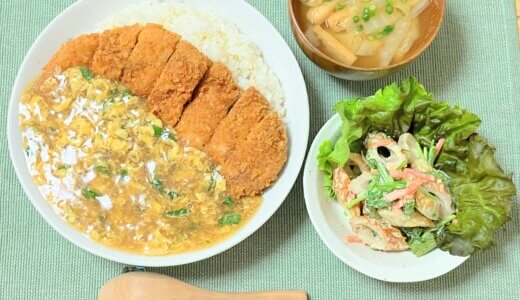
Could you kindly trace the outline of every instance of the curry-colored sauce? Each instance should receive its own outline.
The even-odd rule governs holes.
[[[52,76],[40,86],[31,86],[23,93],[20,106],[20,117],[28,168],[43,196],[59,215],[75,228],[96,242],[125,251],[149,255],[164,255],[200,249],[221,241],[235,232],[255,214],[262,202],[261,197],[247,198],[233,201],[226,195],[226,183],[218,168],[207,154],[193,148],[181,147],[176,141],[174,129],[163,127],[161,120],[148,110],[144,101],[132,95],[119,83],[93,76],[86,68],[71,68],[63,73]]]

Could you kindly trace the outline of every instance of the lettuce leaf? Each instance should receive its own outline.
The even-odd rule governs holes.
[[[510,175],[506,175],[494,159],[494,149],[488,145],[481,137],[475,135],[469,138],[467,165],[467,171],[463,173],[448,173],[452,178],[449,183],[450,191],[457,201],[457,207],[456,222],[452,222],[447,228],[441,248],[455,255],[464,256],[470,255],[479,250],[484,249],[493,243],[493,236],[495,231],[500,228],[503,223],[509,219],[508,215],[511,207],[511,199],[517,193]]]
[[[436,237],[437,243],[441,248],[455,255],[467,256],[493,243],[493,234],[508,219],[508,215],[516,189],[509,175],[505,174],[494,159],[494,149],[485,142],[476,132],[482,121],[474,114],[457,106],[452,107],[449,103],[436,101],[433,96],[414,78],[408,78],[399,86],[394,83],[376,92],[373,96],[342,100],[333,107],[342,119],[341,136],[334,145],[328,140],[321,145],[318,160],[319,168],[324,171],[325,185],[328,195],[334,196],[332,185],[332,173],[335,166],[344,166],[352,152],[359,153],[363,151],[363,142],[368,132],[381,131],[396,139],[405,132],[411,132],[424,148],[441,138],[445,138],[445,144],[435,163],[435,167],[450,176],[449,187],[458,209],[456,220]]]

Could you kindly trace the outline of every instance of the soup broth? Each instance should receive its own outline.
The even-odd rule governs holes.
[[[73,68],[49,78],[40,86],[29,87],[22,97],[20,107],[21,126],[29,170],[45,199],[52,205],[56,212],[72,226],[93,240],[105,245],[126,251],[149,255],[162,255],[189,251],[206,247],[222,240],[235,232],[255,214],[262,201],[260,197],[235,200],[227,196],[226,183],[215,164],[207,154],[194,148],[182,147],[177,143],[174,130],[163,126],[161,120],[148,110],[144,101],[133,95],[118,83],[92,75],[87,68]]]
[[[399,63],[415,50],[416,41],[428,31],[428,21],[424,13],[431,0],[299,0],[304,4],[300,6],[300,19],[304,31],[309,41],[324,53],[346,65],[368,68],[377,68]]]

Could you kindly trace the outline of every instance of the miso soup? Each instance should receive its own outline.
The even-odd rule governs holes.
[[[410,53],[419,37],[428,31],[427,18],[423,12],[431,5],[431,0],[300,0],[303,4],[300,11],[303,22],[303,29],[309,41],[326,54],[345,65],[369,68],[383,67],[400,62]]]

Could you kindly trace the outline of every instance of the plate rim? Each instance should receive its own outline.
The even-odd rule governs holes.
[[[41,43],[43,38],[59,20],[88,2],[95,2],[100,0],[79,0],[61,11],[39,34],[32,44],[19,67],[11,90],[8,107],[7,122],[7,135],[9,156],[17,178],[25,194],[41,217],[57,232],[67,240],[85,251],[108,260],[126,264],[138,265],[150,267],[161,267],[182,265],[199,261],[215,256],[224,252],[244,241],[256,232],[270,220],[287,198],[294,186],[301,172],[305,157],[310,133],[310,118],[308,93],[302,70],[290,46],[273,24],[253,6],[244,0],[232,0],[243,6],[243,10],[251,14],[258,20],[262,27],[268,28],[274,35],[272,39],[282,47],[292,69],[296,71],[291,75],[298,84],[298,95],[304,98],[299,104],[303,113],[298,116],[302,118],[303,128],[299,126],[298,131],[306,134],[301,134],[300,149],[292,155],[295,162],[292,170],[287,170],[291,158],[289,157],[277,180],[280,180],[286,171],[291,172],[285,183],[287,187],[283,190],[278,203],[270,204],[271,208],[265,218],[253,226],[248,227],[254,219],[252,219],[233,234],[207,248],[177,254],[161,256],[152,256],[125,252],[99,244],[85,237],[79,239],[75,237],[79,232],[66,223],[64,227],[45,211],[51,207],[40,194],[43,201],[38,200],[29,189],[31,185],[35,186],[34,181],[26,182],[22,170],[27,169],[26,159],[15,159],[16,153],[23,150],[15,148],[16,130],[20,131],[19,126],[19,100],[16,96],[18,91],[25,89],[24,83],[31,82],[23,79],[23,71],[30,62],[29,59],[38,49],[37,45]],[[287,96],[286,89],[280,80],[281,86]],[[143,0],[137,0],[132,3],[148,2]],[[289,136],[289,146],[293,146],[290,141],[292,136]],[[279,77],[275,71],[270,64],[271,70]],[[238,26],[235,21],[229,20],[234,24]],[[220,18],[228,19],[225,15]],[[259,49],[261,47],[253,42]],[[290,128],[286,122],[287,130]]]

